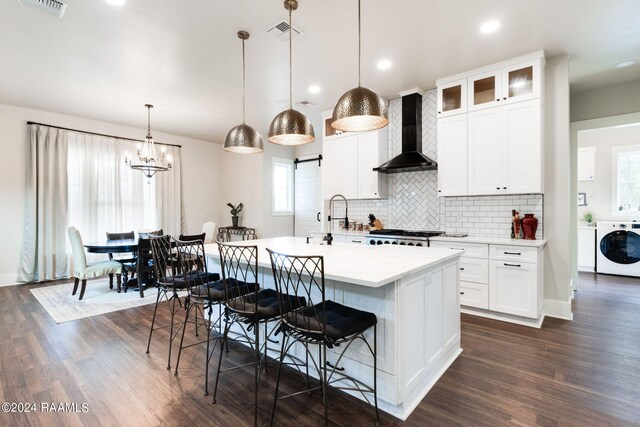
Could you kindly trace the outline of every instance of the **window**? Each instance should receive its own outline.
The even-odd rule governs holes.
[[[272,215],[294,215],[293,196],[294,187],[293,166],[293,161],[288,159],[272,158]]]
[[[640,209],[640,145],[624,146],[612,147],[612,212],[623,215],[628,214],[637,214]]]

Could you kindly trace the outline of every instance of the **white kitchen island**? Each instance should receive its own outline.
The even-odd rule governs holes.
[[[291,255],[324,255],[326,298],[359,309],[375,313],[378,319],[377,332],[378,402],[380,409],[404,421],[461,352],[460,341],[459,268],[460,251],[455,250],[384,245],[379,246],[336,244],[330,246],[304,242],[304,238],[282,237],[233,243],[240,245],[257,245],[259,249],[258,260],[261,287],[275,288],[267,248]],[[372,385],[373,359],[363,343],[358,340],[348,350],[339,365],[350,375]],[[210,271],[220,271],[219,255],[216,243],[205,245]],[[366,336],[372,342],[373,327]],[[328,358],[336,357],[335,353],[328,351]],[[277,353],[270,353],[270,357],[278,357]],[[353,395],[362,398],[360,394]]]

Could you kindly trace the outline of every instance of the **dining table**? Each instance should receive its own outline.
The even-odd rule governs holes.
[[[89,253],[105,254],[112,253],[137,253],[138,245],[138,239],[126,239],[122,240],[107,240],[85,243],[84,246]],[[126,292],[128,285],[128,272],[124,267],[122,270],[122,286]],[[119,282],[117,285],[117,292],[120,293],[122,289]]]

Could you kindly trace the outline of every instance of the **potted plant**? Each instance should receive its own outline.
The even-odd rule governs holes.
[[[238,214],[242,211],[243,207],[243,203],[240,203],[236,206],[230,203],[227,203],[227,205],[230,209],[230,212],[232,216],[232,226],[234,227],[238,227]]]
[[[593,213],[589,211],[585,211],[582,217],[583,221],[584,221],[589,225],[591,226],[594,220],[594,218]]]

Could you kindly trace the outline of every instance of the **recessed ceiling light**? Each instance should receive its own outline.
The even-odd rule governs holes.
[[[381,70],[385,70],[389,69],[392,65],[391,61],[387,59],[382,59],[384,60],[380,60],[377,64],[377,68]]]
[[[485,22],[481,25],[479,29],[481,33],[485,34],[489,34],[494,32],[498,30],[499,29],[501,25],[499,21],[495,20],[491,20],[486,22]]]
[[[315,94],[319,93],[321,90],[320,86],[316,85],[310,85],[308,89],[310,93]]]
[[[633,60],[629,60],[620,63],[616,65],[616,68],[623,68],[628,67],[635,64],[635,61]]]
[[[125,0],[105,0],[107,3],[118,6],[121,6],[125,4]]]

